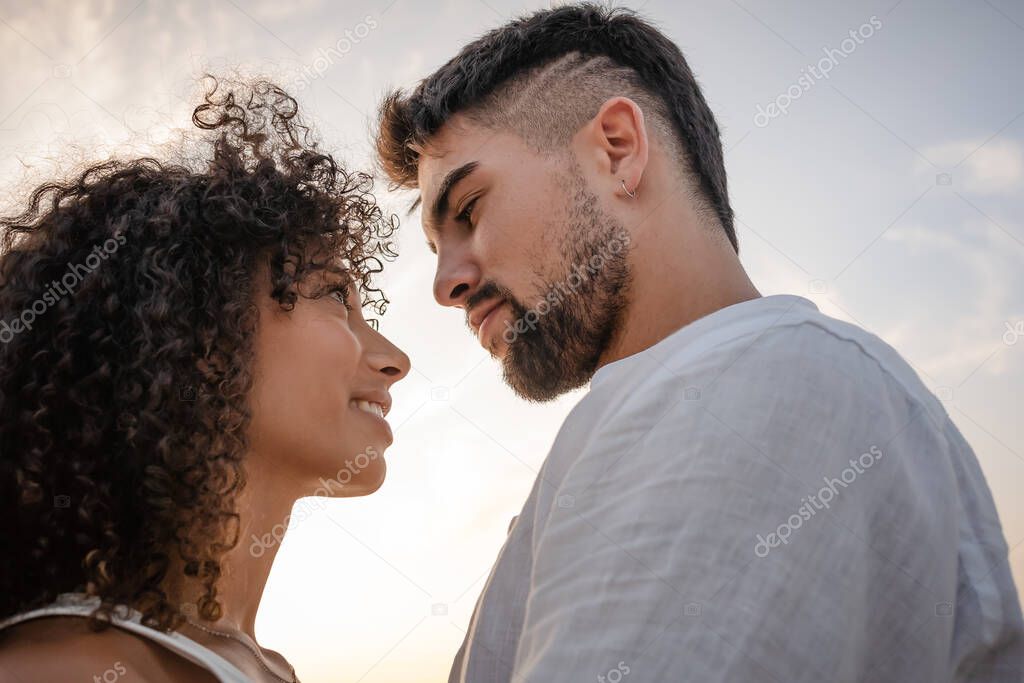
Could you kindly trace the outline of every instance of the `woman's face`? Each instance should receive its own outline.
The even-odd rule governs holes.
[[[410,371],[410,359],[364,320],[355,283],[348,287],[347,297],[339,288],[315,299],[299,296],[292,311],[284,311],[270,295],[269,278],[261,277],[266,289],[258,296],[259,318],[255,347],[255,362],[250,443],[253,465],[266,468],[266,475],[301,487],[300,495],[359,496],[374,492],[383,482],[386,470],[383,454],[394,438],[385,418],[391,406],[390,387]],[[303,283],[302,291],[339,283],[337,276],[326,276],[325,280]]]

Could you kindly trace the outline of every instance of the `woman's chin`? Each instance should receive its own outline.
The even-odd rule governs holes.
[[[357,495],[364,496],[372,494],[381,488],[386,478],[385,474],[382,470],[380,477],[374,482],[366,487]]]
[[[384,484],[387,469],[383,454],[384,449],[371,446],[356,455],[340,456],[332,459],[332,463],[341,464],[338,466],[333,464],[324,469],[324,473],[319,476],[315,495],[336,498],[367,496],[375,492]],[[337,467],[333,471],[328,467]]]
[[[346,498],[362,497],[370,495],[374,493],[381,488],[385,480],[383,473],[380,477],[372,481],[362,480],[353,483],[333,496],[333,497]]]

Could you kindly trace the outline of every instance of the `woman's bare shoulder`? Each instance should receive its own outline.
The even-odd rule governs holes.
[[[216,683],[216,677],[156,642],[115,627],[96,632],[89,630],[86,619],[79,617],[48,617],[18,624],[0,633],[0,679],[15,683],[44,680],[95,680],[107,682],[172,683],[183,680],[205,683]]]

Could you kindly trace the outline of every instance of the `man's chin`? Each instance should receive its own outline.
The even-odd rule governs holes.
[[[498,338],[491,342],[486,349],[490,354],[491,356],[500,361],[504,361],[508,354],[509,350],[508,344],[502,339]]]
[[[581,364],[578,358],[564,350],[532,348],[528,346],[519,346],[522,340],[517,340],[515,347],[507,351],[506,356],[502,358],[503,380],[520,397],[531,402],[542,403],[554,400],[566,393],[585,386],[592,376],[596,362]]]

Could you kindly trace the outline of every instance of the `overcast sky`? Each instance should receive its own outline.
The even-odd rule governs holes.
[[[895,346],[936,393],[978,454],[1000,511],[1019,584],[1024,584],[1024,424],[1021,419],[1024,349],[1024,8],[1018,0],[841,2],[648,0],[636,6],[681,46],[719,121],[744,264],[763,294],[794,293],[809,297],[826,313],[861,325]],[[388,453],[389,481],[367,499],[301,503],[274,568],[257,625],[260,640],[288,655],[303,681],[443,681],[490,566],[563,418],[580,394],[541,406],[526,405],[501,384],[499,370],[468,333],[458,312],[438,308],[430,295],[433,259],[424,245],[417,214],[404,219],[399,258],[383,279],[392,304],[381,328],[411,355],[415,371],[394,389],[396,443]],[[0,174],[5,204],[27,183],[67,169],[82,158],[137,153],[173,139],[169,129],[188,125],[197,74],[234,68],[271,75],[294,92],[330,147],[353,167],[368,166],[371,114],[387,87],[412,85],[483,31],[544,3],[489,0],[338,2],[314,0],[240,2],[5,2],[0,3],[0,45],[6,64],[0,75]],[[402,215],[410,197],[385,193],[380,200]]]

